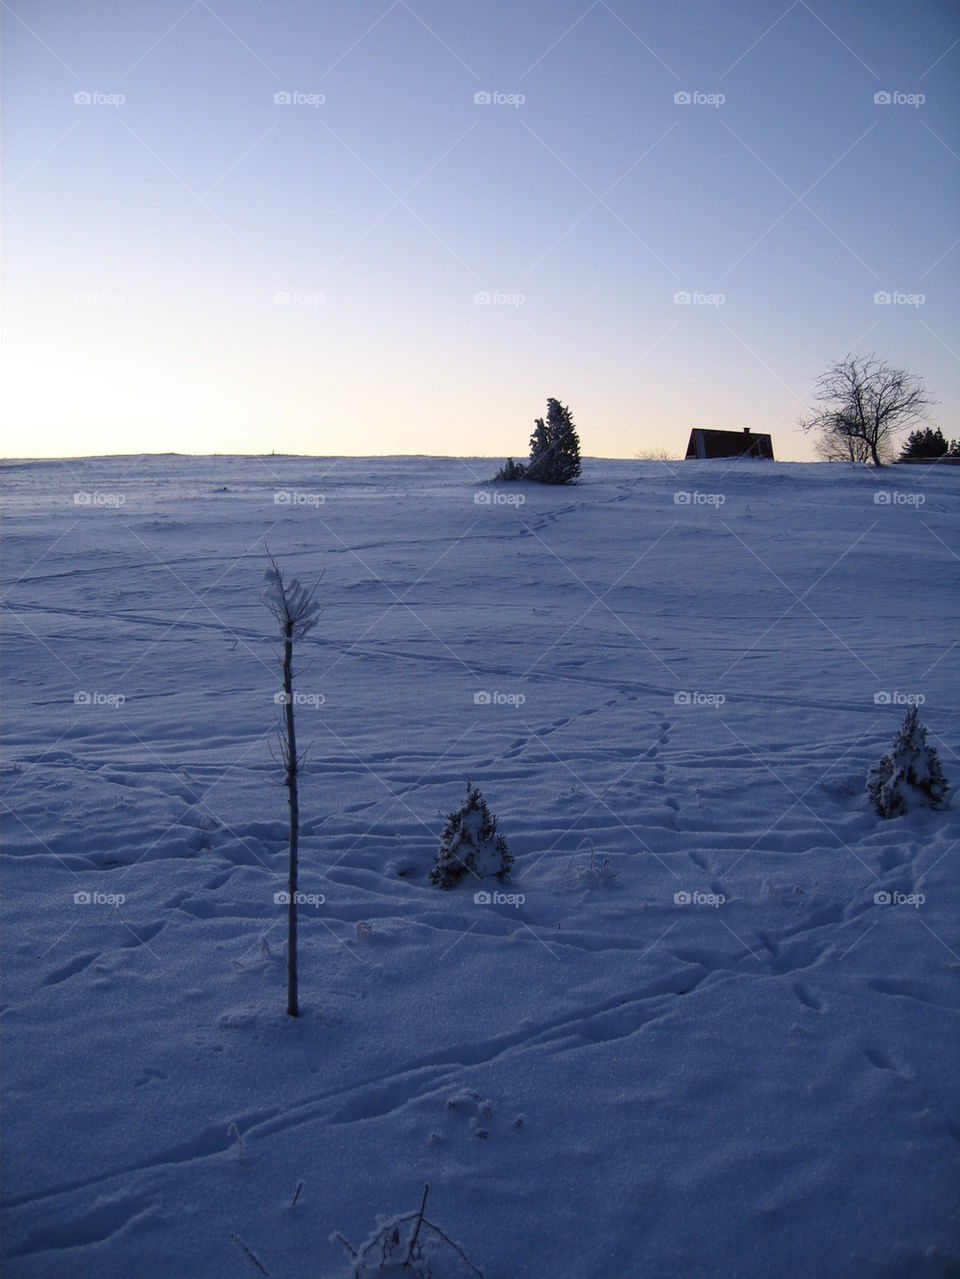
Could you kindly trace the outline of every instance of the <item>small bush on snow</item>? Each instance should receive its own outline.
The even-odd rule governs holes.
[[[882,818],[889,818],[904,814],[912,807],[925,806],[938,810],[943,804],[948,788],[936,749],[926,743],[926,728],[918,719],[916,706],[911,706],[906,711],[903,722],[895,735],[892,747],[868,773],[867,790],[870,799]]]
[[[354,1248],[341,1234],[335,1233],[332,1238],[343,1246],[352,1258],[350,1279],[371,1279],[375,1276],[397,1276],[406,1279],[483,1279],[482,1273],[472,1264],[463,1251],[445,1232],[424,1216],[430,1186],[425,1186],[420,1211],[387,1218],[379,1217],[377,1229],[371,1238],[358,1248]]]
[[[497,820],[490,812],[480,790],[468,780],[465,795],[458,808],[449,814],[429,877],[431,884],[447,889],[454,887],[465,875],[480,879],[493,877],[502,882],[515,862],[503,836],[497,833]]]

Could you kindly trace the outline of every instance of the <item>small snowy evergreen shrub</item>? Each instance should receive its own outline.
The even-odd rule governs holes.
[[[918,719],[916,706],[911,706],[906,711],[903,722],[895,735],[892,747],[868,773],[866,788],[870,799],[882,818],[889,818],[905,814],[910,807],[926,806],[938,810],[943,804],[948,788],[936,749],[926,743],[926,727]]]
[[[514,862],[504,837],[497,833],[497,820],[490,812],[480,790],[468,780],[465,795],[458,808],[449,814],[429,877],[431,884],[446,889],[452,888],[467,874],[479,879],[490,877],[503,881]]]
[[[534,430],[530,440],[530,459],[526,469],[526,478],[547,484],[566,484],[574,482],[580,474],[581,467],[579,439],[570,409],[554,398],[547,400],[547,419],[536,419]]]
[[[512,482],[521,480],[525,477],[526,469],[522,463],[516,463],[512,458],[508,458],[506,462],[497,472],[494,478],[494,482]]]

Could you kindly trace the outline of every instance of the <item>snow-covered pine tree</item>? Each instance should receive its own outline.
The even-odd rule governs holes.
[[[478,879],[493,877],[502,882],[515,862],[509,851],[505,838],[497,832],[497,819],[491,814],[480,790],[468,780],[464,800],[448,816],[429,877],[431,884],[446,889],[453,888],[466,874]]]
[[[573,482],[580,475],[580,451],[579,440],[570,409],[554,398],[547,400],[547,419],[537,419],[530,443],[531,455],[526,472],[527,478],[550,484],[564,484]]]
[[[918,720],[917,706],[909,706],[894,739],[892,747],[868,773],[866,791],[881,817],[888,818],[904,814],[910,807],[927,806],[937,810],[941,807],[949,789],[936,749],[926,742],[926,726]]]

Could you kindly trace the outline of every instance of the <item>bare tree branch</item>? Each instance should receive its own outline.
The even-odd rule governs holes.
[[[816,397],[820,407],[798,423],[803,431],[817,434],[816,451],[826,461],[873,462],[877,467],[892,459],[896,451],[897,437],[913,425],[926,419],[927,411],[935,402],[926,392],[921,380],[904,369],[895,369],[872,354],[865,357],[850,355],[830,368],[818,379]]]

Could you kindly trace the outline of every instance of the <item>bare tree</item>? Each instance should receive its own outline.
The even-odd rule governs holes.
[[[903,369],[894,369],[874,355],[863,357],[848,355],[844,360],[832,366],[818,379],[816,398],[820,406],[808,417],[800,420],[801,429],[818,435],[816,447],[819,456],[829,461],[873,462],[878,468],[895,455],[898,435],[925,419],[926,411],[934,402],[927,394],[920,379]]]
[[[277,621],[283,641],[282,673],[283,689],[277,700],[282,703],[283,713],[279,738],[279,760],[284,770],[284,781],[288,791],[289,813],[289,865],[287,898],[288,918],[287,989],[287,1014],[298,1017],[297,932],[299,809],[298,782],[302,761],[296,746],[293,685],[293,651],[295,641],[303,639],[319,620],[319,608],[313,599],[316,587],[308,593],[295,578],[285,583],[282,570],[271,555],[264,576],[266,585],[261,598]]]

